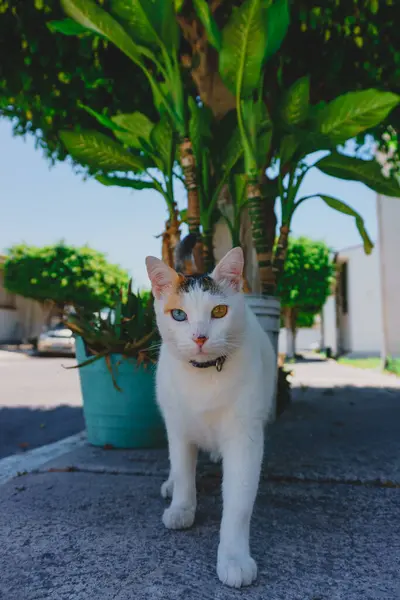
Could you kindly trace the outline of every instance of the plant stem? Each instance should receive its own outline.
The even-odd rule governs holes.
[[[180,241],[180,224],[178,211],[176,203],[173,201],[173,207],[170,211],[170,216],[165,224],[165,231],[161,234],[162,238],[162,260],[173,269],[175,266],[175,250]]]
[[[270,264],[269,269],[269,283],[265,293],[268,295],[276,295],[276,280],[272,262],[273,262],[273,251],[275,243],[277,220],[275,212],[276,193],[276,189],[264,172],[261,179],[261,187],[263,199],[262,204],[264,223],[264,232]]]
[[[213,234],[212,229],[204,229],[203,236],[203,243],[204,261],[205,273],[209,273],[213,270],[214,266],[214,257],[213,238]]]
[[[185,178],[185,185],[188,196],[188,204],[187,217],[190,233],[194,233],[198,236],[198,240],[193,250],[194,259],[197,272],[204,273],[204,267],[203,244],[200,237],[200,207],[199,192],[197,183],[196,168],[196,162],[191,140],[186,137],[181,141],[179,149],[180,151],[180,159],[182,168]]]
[[[267,239],[265,227],[265,218],[266,214],[265,207],[265,203],[262,197],[261,186],[257,175],[248,178],[247,187],[247,195],[252,231],[253,241],[256,251],[259,270],[261,291],[262,295],[269,295],[275,291],[275,285],[274,274],[272,266],[272,249]]]
[[[275,277],[275,281],[278,282],[279,278],[283,271],[284,266],[287,254],[288,245],[289,227],[288,225],[282,225],[280,228],[280,232],[273,262],[273,269]]]

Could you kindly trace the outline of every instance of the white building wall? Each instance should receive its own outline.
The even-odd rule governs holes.
[[[0,308],[0,344],[2,343],[15,341],[19,339],[18,313],[15,309],[7,308]]]
[[[382,280],[381,284],[383,317],[383,325],[385,329],[386,337],[386,353],[392,356],[400,356],[400,231],[400,198],[391,198],[383,196],[377,196],[380,239],[380,246],[382,254]]]
[[[331,348],[333,355],[336,355],[338,350],[337,343],[337,335],[336,312],[336,303],[335,296],[331,294],[328,298],[323,308],[323,341],[325,348]]]
[[[347,283],[348,289],[348,313],[342,321],[343,344],[346,351],[363,355],[379,355],[382,341],[382,325],[381,290],[379,264],[379,250],[376,246],[370,255],[366,255],[362,245],[339,252],[340,261],[347,261],[348,275]]]
[[[296,352],[308,351],[318,349],[321,341],[321,331],[319,327],[314,327],[312,328],[299,328],[296,337]],[[278,343],[278,353],[287,354],[287,332],[283,327],[280,331]]]

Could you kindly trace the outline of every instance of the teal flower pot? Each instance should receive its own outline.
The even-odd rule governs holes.
[[[122,392],[118,391],[113,384],[112,378],[104,358],[98,360],[93,363],[79,369],[80,378],[83,400],[83,408],[86,425],[88,443],[97,446],[110,446],[116,448],[153,448],[166,446],[166,434],[162,418],[155,400],[155,386],[154,369],[138,367],[135,359],[123,359],[121,355],[111,355],[110,359],[115,379]],[[79,364],[91,357],[87,355],[85,344],[81,338],[76,338],[76,357]]]

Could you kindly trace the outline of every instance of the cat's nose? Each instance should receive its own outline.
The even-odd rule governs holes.
[[[203,335],[201,335],[194,338],[194,342],[201,348],[208,339],[208,337]]]

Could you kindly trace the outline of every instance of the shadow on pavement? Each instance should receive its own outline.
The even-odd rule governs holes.
[[[3,541],[0,545],[1,582],[0,595],[8,600],[50,600],[54,598],[89,600],[146,600],[150,599],[231,600],[235,598],[254,600],[393,600],[399,599],[400,481],[400,390],[370,385],[366,386],[348,385],[329,388],[298,387],[294,389],[292,405],[270,429],[264,471],[253,516],[251,545],[259,567],[259,578],[255,585],[241,592],[223,587],[216,578],[215,569],[221,512],[220,476],[207,474],[207,465],[199,465],[198,511],[193,529],[179,532],[164,530],[160,517],[167,504],[160,496],[160,486],[167,473],[168,452],[114,451],[82,447],[48,464],[43,472],[19,478],[0,487],[0,529]]]
[[[316,480],[321,479],[333,479],[345,481],[394,481],[400,485],[400,437],[399,433],[400,413],[400,388],[347,385],[337,385],[329,388],[295,387],[292,391],[292,401],[289,407],[269,430],[266,460],[267,476],[283,476]]]
[[[13,454],[24,452],[43,445],[52,443],[61,439],[80,432],[84,429],[82,407],[59,406],[51,409],[46,409],[23,407],[0,407],[0,459]]]

